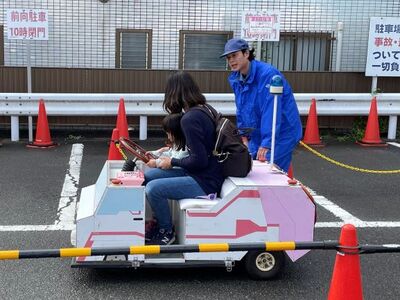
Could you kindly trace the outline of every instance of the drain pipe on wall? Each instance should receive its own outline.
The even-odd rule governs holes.
[[[342,46],[343,38],[343,22],[338,22],[337,25],[337,45],[336,62],[335,71],[338,72],[340,71],[341,67]]]

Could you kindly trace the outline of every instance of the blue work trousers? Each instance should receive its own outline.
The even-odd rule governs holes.
[[[290,152],[288,153],[279,157],[274,157],[274,164],[275,164],[279,167],[286,172],[288,172],[292,158],[292,152]],[[268,151],[267,156],[267,160],[270,161],[270,151]]]

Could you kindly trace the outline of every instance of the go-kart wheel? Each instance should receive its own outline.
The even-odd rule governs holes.
[[[253,279],[260,280],[264,280],[271,279],[278,275],[283,269],[285,264],[285,256],[284,252],[280,251],[273,251],[269,252],[263,251],[249,251],[245,258],[245,268],[249,276]]]
[[[137,158],[142,161],[146,163],[152,158],[156,158],[151,154],[146,155],[147,151],[134,142],[126,138],[122,137],[119,140],[121,147],[125,149],[135,156]]]

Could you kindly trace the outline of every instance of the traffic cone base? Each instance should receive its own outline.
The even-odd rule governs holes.
[[[25,146],[28,148],[52,148],[58,146],[58,144],[54,142],[53,142],[49,144],[49,143],[42,144],[38,144],[35,142],[31,142],[33,143],[29,143]]]
[[[49,148],[57,146],[57,143],[53,142],[51,139],[49,127],[47,117],[44,101],[40,98],[39,104],[38,117],[37,119],[36,134],[34,142],[30,143],[26,146],[29,148]]]
[[[356,141],[356,143],[364,147],[385,147],[389,145],[387,143],[382,141],[379,143],[374,142],[372,143],[366,142],[362,140],[358,141]]]

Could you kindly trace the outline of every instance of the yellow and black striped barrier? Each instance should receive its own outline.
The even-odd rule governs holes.
[[[270,242],[248,243],[229,243],[186,245],[166,245],[168,246],[152,245],[123,247],[105,248],[69,248],[53,249],[31,250],[6,250],[0,251],[0,260],[13,259],[48,258],[61,257],[96,256],[105,255],[124,255],[178,253],[201,252],[217,252],[240,251],[247,251],[251,250],[268,251],[302,250],[319,249],[337,249],[338,245],[338,241],[331,241],[299,242],[290,241],[286,242]]]
[[[69,248],[51,249],[29,250],[4,250],[0,251],[0,260],[14,259],[50,258],[63,257],[97,256],[108,255],[136,255],[140,254],[153,255],[168,253],[212,252],[245,251],[276,251],[299,250],[336,250],[342,253],[357,254],[386,253],[400,252],[400,244],[374,245],[360,245],[356,247],[352,247],[340,245],[338,241],[326,241],[300,242],[288,241],[286,242],[269,242],[247,243],[221,243],[189,245],[166,245],[168,246],[153,245],[122,247],[100,248]]]

